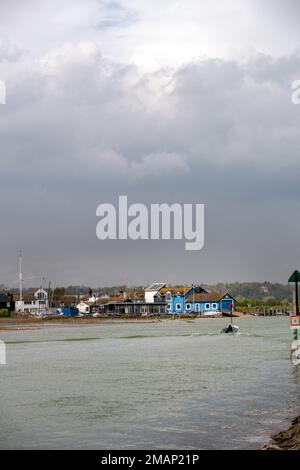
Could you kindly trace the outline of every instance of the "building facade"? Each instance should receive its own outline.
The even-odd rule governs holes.
[[[192,286],[190,287],[180,287],[172,288],[164,287],[155,295],[154,300],[156,302],[165,302],[167,306],[166,312],[170,314],[187,314],[186,304],[190,296],[194,297],[197,295],[206,293],[206,290],[199,286]]]
[[[14,303],[12,294],[4,293],[0,293],[0,310],[3,310],[14,311],[15,307],[15,301]]]
[[[229,313],[235,309],[235,299],[228,293],[209,293],[200,286],[194,285],[190,287],[179,287],[171,288],[164,285],[154,284],[148,288],[151,293],[155,290],[157,291],[153,295],[153,303],[162,302],[166,304],[166,313],[174,315],[180,315],[184,314],[189,315],[197,315],[208,316],[220,314]]]
[[[109,314],[123,316],[131,316],[135,317],[142,316],[155,316],[164,315],[166,312],[166,302],[150,302],[150,303],[138,301],[138,302],[133,301],[130,299],[125,300],[127,301],[121,302],[109,302],[100,306],[99,312],[105,314]]]
[[[145,302],[150,304],[155,302],[155,297],[157,297],[162,289],[166,287],[166,283],[162,283],[156,282],[157,283],[152,283],[146,290],[145,288],[144,298]]]
[[[222,314],[228,314],[234,311],[236,302],[234,298],[228,293],[202,293],[194,295],[192,294],[185,300],[185,313],[190,314],[199,314],[204,316],[208,316]]]
[[[48,293],[44,289],[40,288],[34,293],[32,297],[24,298],[23,300],[19,300],[15,302],[15,308],[16,312],[35,314],[39,314],[41,311],[45,311],[49,307],[48,302]]]
[[[80,314],[89,314],[91,311],[91,307],[89,303],[82,301],[76,305],[76,307]]]

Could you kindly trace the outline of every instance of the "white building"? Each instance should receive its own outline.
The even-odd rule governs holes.
[[[82,314],[86,314],[90,313],[90,305],[86,302],[83,301],[79,302],[76,306],[76,307],[79,311]]]
[[[166,283],[152,283],[145,291],[145,302],[148,303],[153,303],[155,302],[154,297],[158,294],[161,289],[166,287]]]
[[[42,311],[43,311],[49,307],[48,302],[48,294],[43,288],[37,290],[34,294],[32,299],[25,299],[21,301],[20,300],[15,302],[15,308],[16,312],[29,313],[34,314],[38,314]]]

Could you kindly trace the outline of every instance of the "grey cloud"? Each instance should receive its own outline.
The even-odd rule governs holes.
[[[286,1],[278,0],[262,0],[264,1],[255,0],[255,8],[259,11],[263,11],[269,14],[270,17],[279,16],[282,21],[286,19],[298,21],[300,13],[300,5],[298,0],[284,0]]]
[[[1,168],[3,183],[0,188],[2,204],[1,213],[5,228],[1,233],[1,242],[5,249],[0,258],[1,281],[9,282],[14,274],[12,266],[18,249],[23,248],[29,271],[48,276],[60,283],[81,283],[147,282],[157,278],[182,281],[201,278],[202,282],[241,279],[266,279],[283,280],[280,273],[272,270],[276,259],[282,272],[287,271],[298,243],[299,222],[293,218],[299,199],[300,108],[290,103],[290,83],[300,73],[300,58],[296,55],[276,60],[262,55],[243,65],[233,61],[202,59],[175,70],[167,69],[140,77],[134,67],[115,63],[104,58],[95,43],[85,42],[68,44],[44,55],[36,62],[27,57],[15,58],[14,70],[2,61],[0,71],[9,77],[10,98],[6,106],[0,108]],[[206,202],[206,245],[204,251],[193,255],[185,253],[182,243],[100,243],[95,237],[96,207],[100,202],[114,202],[121,193],[127,194],[132,202]],[[289,233],[289,246],[279,253],[285,233]],[[147,265],[147,269],[138,275],[141,258]],[[252,253],[257,251],[256,266]]]

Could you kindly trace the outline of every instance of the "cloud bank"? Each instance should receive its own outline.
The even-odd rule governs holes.
[[[271,22],[265,22],[269,2],[246,2],[242,9],[239,2],[226,0],[226,9],[217,2],[166,2],[160,11],[156,1],[88,2],[40,2],[26,0],[26,10],[17,8],[17,2],[3,2],[3,33],[0,42],[0,76],[7,83],[7,104],[0,107],[1,214],[5,229],[1,233],[1,279],[9,284],[16,277],[18,248],[27,253],[29,274],[44,275],[59,283],[86,283],[97,284],[146,282],[159,278],[173,282],[264,279],[284,281],[298,251],[297,233],[300,228],[297,217],[299,194],[300,107],[291,104],[291,83],[300,77],[300,59],[292,25],[282,44],[280,40],[271,41],[283,12],[281,3],[274,4]],[[127,194],[133,202],[189,202],[206,204],[206,245],[203,251],[193,257],[183,252],[177,243],[100,244],[95,237],[95,209],[99,203],[116,201],[119,194]],[[292,17],[298,7],[294,2],[287,2],[284,11],[286,19]],[[254,36],[265,23],[267,29],[257,45]],[[226,54],[223,47],[225,35],[228,46]],[[242,49],[231,47],[238,42]]]

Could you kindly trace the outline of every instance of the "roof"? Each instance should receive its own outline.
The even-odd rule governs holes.
[[[157,292],[159,291],[166,286],[166,283],[161,283],[155,282],[157,283],[153,283],[145,290],[148,292]]]
[[[34,301],[36,300],[33,295],[27,294],[26,293],[22,295],[22,301]],[[14,294],[13,297],[15,301],[20,301],[20,297],[19,294]]]
[[[178,287],[172,288],[168,287],[170,288],[164,288],[160,289],[159,294],[162,295],[162,296],[167,294],[170,293],[173,295],[177,295],[177,293],[180,293],[180,295],[184,295],[188,293],[193,288],[189,287]]]
[[[192,289],[199,293],[206,293],[206,290],[201,287],[202,286],[196,285],[191,285],[193,286],[183,287],[165,287],[161,289],[157,295],[162,296],[166,296],[169,292],[172,296],[176,296],[179,292],[180,295],[185,295],[189,293]]]
[[[193,294],[188,297],[187,301],[204,302],[218,302],[228,295],[230,300],[234,298],[227,292],[223,293],[209,293]]]
[[[150,302],[136,302],[130,301],[130,299],[126,300],[128,301],[118,302],[108,302],[104,305],[115,305],[122,306],[120,305],[127,306],[131,306],[135,307],[142,306],[149,306],[153,307],[158,306],[165,306],[168,304],[165,302],[154,302],[156,303]]]

